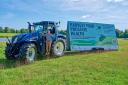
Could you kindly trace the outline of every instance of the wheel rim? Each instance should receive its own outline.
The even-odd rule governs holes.
[[[56,43],[55,48],[55,53],[58,55],[62,55],[62,54],[64,50],[64,46],[63,42],[60,41]]]
[[[30,60],[30,62],[34,61],[35,55],[36,53],[34,48],[28,48],[27,55],[27,57],[26,57],[29,62]]]

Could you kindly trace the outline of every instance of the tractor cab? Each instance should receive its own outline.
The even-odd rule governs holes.
[[[33,32],[46,33],[49,29],[52,34],[56,34],[57,32],[57,27],[59,27],[59,23],[58,23],[51,21],[43,21],[41,22],[33,23],[33,25],[32,25],[29,23],[28,29],[29,27],[29,32]]]
[[[37,38],[38,45],[37,43],[39,51],[39,52],[43,54],[44,56],[45,52],[46,47],[45,49],[46,45],[46,34],[49,30],[52,35],[53,41],[54,42],[55,42],[57,37],[56,37],[58,33],[57,31],[57,27],[59,27],[59,23],[52,21],[43,21],[41,22],[37,22],[32,24],[32,26],[29,22],[28,26],[29,24],[28,28],[30,33],[36,33],[38,36],[38,40]]]

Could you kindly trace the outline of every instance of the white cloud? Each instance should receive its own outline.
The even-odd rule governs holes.
[[[125,0],[123,0],[115,0],[115,2],[121,2]]]
[[[126,0],[124,0],[106,0],[109,2],[122,2]]]
[[[79,2],[81,0],[70,0],[73,2]]]
[[[88,12],[100,10],[107,4],[104,4],[105,0],[64,0],[62,6],[63,9],[61,10],[67,10],[72,11],[70,10],[79,11],[84,11]]]
[[[80,17],[83,19],[90,18],[92,16],[90,15],[84,15]]]
[[[112,2],[112,0],[107,0],[108,2]]]

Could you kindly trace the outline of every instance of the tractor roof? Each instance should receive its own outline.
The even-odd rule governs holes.
[[[38,25],[51,24],[56,24],[58,22],[50,21],[43,21],[39,22],[33,23],[34,25]]]

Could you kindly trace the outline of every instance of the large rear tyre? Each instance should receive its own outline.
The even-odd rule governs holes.
[[[22,47],[20,48],[19,55],[20,59],[21,59],[27,63],[31,63],[34,62],[37,56],[37,49],[35,45],[36,44],[26,44],[22,45]]]
[[[52,48],[52,55],[55,56],[63,56],[64,54],[65,48],[66,50],[65,44],[65,40],[60,38],[55,42],[53,43]]]

